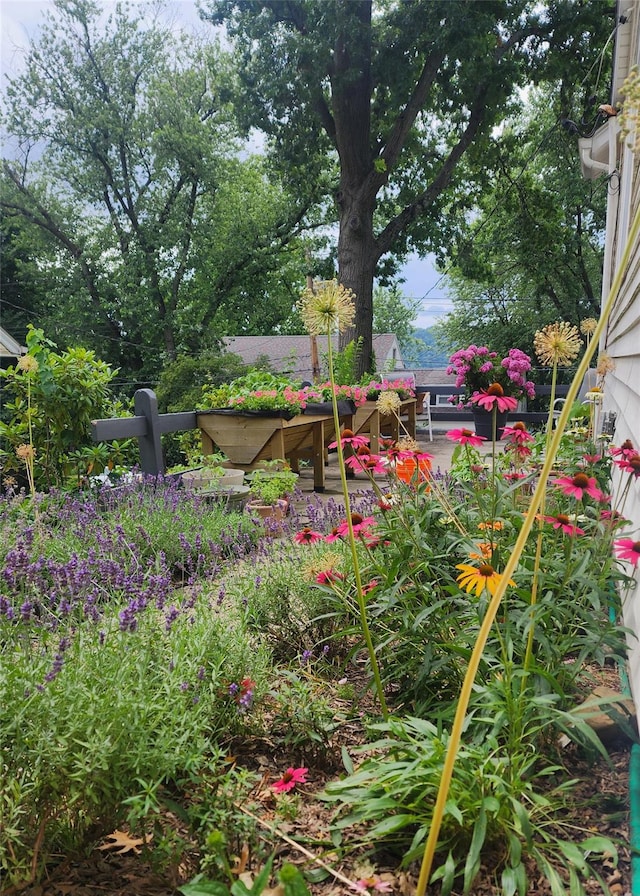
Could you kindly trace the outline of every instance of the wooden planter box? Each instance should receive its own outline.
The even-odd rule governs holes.
[[[197,412],[197,424],[201,431],[203,454],[213,453],[216,447],[225,453],[233,465],[248,471],[255,469],[263,460],[284,459],[289,462],[293,470],[298,471],[300,457],[310,457],[313,464],[315,491],[323,491],[325,484],[325,447],[335,436],[334,417],[327,415],[300,414],[290,419],[254,414],[230,413],[227,409]]]

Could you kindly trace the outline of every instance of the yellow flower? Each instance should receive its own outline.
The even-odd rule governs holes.
[[[558,322],[548,325],[534,334],[534,348],[539,361],[546,366],[569,366],[576,357],[580,351],[582,343],[577,328],[567,322]]]
[[[583,335],[590,336],[594,333],[597,326],[597,320],[594,318],[587,318],[580,323],[580,331]]]
[[[390,415],[397,414],[401,404],[401,399],[397,392],[391,390],[381,392],[376,402],[377,409],[381,414],[386,416]]]
[[[303,578],[307,581],[315,581],[319,573],[340,569],[344,563],[344,558],[339,552],[329,551],[321,555],[313,558],[304,563],[302,567],[302,572]]]
[[[488,563],[484,563],[477,567],[467,564],[462,564],[456,565],[456,569],[462,570],[461,574],[457,577],[457,581],[468,594],[475,590],[476,596],[480,596],[485,587],[493,596],[502,579],[502,575],[496,572],[492,566]],[[515,586],[514,580],[509,580],[509,585]]]
[[[420,451],[420,447],[417,441],[408,436],[406,436],[398,440],[397,446],[398,450],[404,452],[408,451],[411,452],[416,452],[416,453]]]
[[[37,372],[39,368],[38,360],[31,355],[26,354],[19,359],[16,365],[18,369],[28,373],[31,372]]]
[[[17,446],[16,451],[16,456],[20,459],[26,462],[33,460],[35,454],[33,446],[26,444],[22,444]]]
[[[308,288],[303,291],[299,306],[300,313],[308,332],[312,335],[328,334],[337,331],[341,332],[353,326],[355,318],[355,294],[335,280],[321,281],[315,291]]]

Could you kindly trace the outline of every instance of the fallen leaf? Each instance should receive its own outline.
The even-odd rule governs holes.
[[[123,855],[131,852],[139,856],[141,851],[140,847],[145,844],[144,838],[132,838],[128,833],[117,830],[105,838],[107,842],[97,848],[103,851],[109,851],[119,855]]]

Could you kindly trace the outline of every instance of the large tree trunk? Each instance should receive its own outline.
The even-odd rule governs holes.
[[[374,171],[371,143],[371,23],[372,7],[371,0],[343,0],[335,6],[340,27],[334,48],[332,82],[333,138],[340,157],[340,188],[337,198],[340,214],[338,249],[339,280],[356,294],[356,325],[340,335],[340,349],[354,339],[362,340],[356,363],[356,373],[359,378],[372,367],[372,308],[373,278],[379,254],[375,243],[373,221],[377,192],[384,178]]]
[[[356,307],[355,326],[340,334],[340,350],[353,340],[362,340],[356,362],[356,373],[359,378],[372,369],[373,359],[372,332],[373,310],[373,281],[378,258],[373,231],[373,206],[353,196],[349,190],[343,190],[339,198],[341,210],[338,250],[339,279],[342,284],[353,291],[356,297]]]

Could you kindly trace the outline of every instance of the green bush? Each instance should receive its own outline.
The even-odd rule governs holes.
[[[11,447],[0,451],[3,477],[25,475],[24,451],[32,449],[32,487],[40,489],[76,484],[90,473],[101,473],[107,466],[133,459],[131,443],[95,446],[91,438],[91,420],[125,414],[125,410],[116,400],[109,386],[116,373],[105,363],[96,359],[94,352],[79,347],[71,348],[59,354],[53,351],[53,345],[40,330],[30,327],[26,337],[28,352],[16,365],[0,371],[0,375],[4,380],[3,388],[13,399],[4,403],[3,419],[0,423],[0,436]]]

